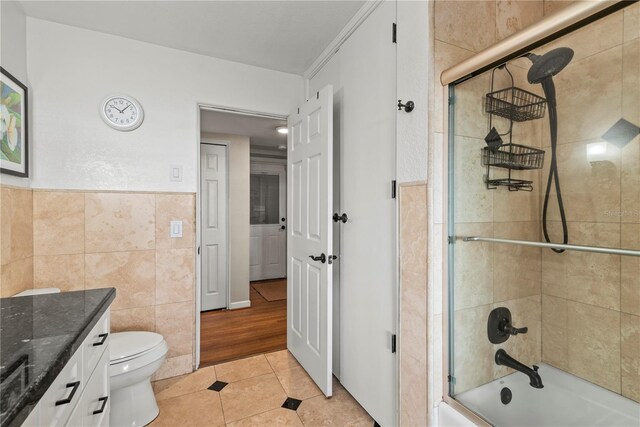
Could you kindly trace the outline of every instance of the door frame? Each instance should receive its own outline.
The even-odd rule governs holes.
[[[200,367],[200,358],[201,350],[200,346],[201,336],[200,332],[201,326],[200,318],[202,281],[201,272],[201,255],[197,253],[201,245],[201,231],[200,216],[201,202],[200,197],[201,193],[200,182],[201,178],[200,169],[201,156],[200,155],[200,144],[203,142],[213,143],[227,146],[227,163],[228,161],[228,151],[229,141],[215,141],[201,138],[201,132],[200,113],[204,110],[236,114],[247,116],[270,118],[278,120],[287,120],[288,115],[242,109],[226,106],[204,103],[197,103],[196,106],[196,159],[197,176],[196,205],[195,254],[196,263],[195,268],[196,281],[195,286],[195,346],[194,344],[195,357],[193,369],[196,370]],[[227,307],[230,296],[229,289],[229,274],[227,274]],[[229,194],[227,194],[227,209],[228,207],[228,200]],[[227,265],[229,261],[229,257],[227,257]]]

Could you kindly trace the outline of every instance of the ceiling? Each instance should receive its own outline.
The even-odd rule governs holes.
[[[28,16],[196,53],[295,74],[302,74],[325,49],[365,1],[318,1],[300,0],[278,1],[196,1],[177,0],[171,1],[28,1],[24,0],[19,2]]]
[[[286,145],[287,141],[287,136],[277,132],[276,127],[283,126],[287,126],[286,120],[281,120],[230,113],[206,110],[201,110],[200,123],[201,133],[217,133],[247,136],[250,138],[251,149],[278,150],[278,145]],[[283,156],[286,152],[287,151],[283,151]]]

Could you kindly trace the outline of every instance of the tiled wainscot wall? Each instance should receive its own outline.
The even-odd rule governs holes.
[[[112,332],[139,330],[158,332],[163,335],[170,348],[165,364],[156,375],[156,380],[192,371],[194,355],[195,273],[195,195],[187,193],[78,192],[74,191],[23,190],[3,188],[2,218],[3,268],[2,295],[8,296],[27,288],[57,287],[64,291],[111,287],[117,288],[117,296],[112,306]],[[183,238],[170,238],[170,224],[172,220],[183,220]],[[18,242],[14,236],[17,232],[23,241]],[[32,264],[32,273],[24,272]],[[5,282],[5,275],[11,278]]]

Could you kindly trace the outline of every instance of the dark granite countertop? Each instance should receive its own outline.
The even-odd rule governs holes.
[[[20,426],[100,318],[115,298],[116,292],[114,288],[99,289],[0,299],[0,427],[11,426]]]

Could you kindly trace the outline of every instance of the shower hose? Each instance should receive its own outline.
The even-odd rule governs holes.
[[[547,225],[547,214],[551,188],[552,181],[554,180],[557,199],[563,230],[563,243],[568,244],[568,232],[567,223],[558,174],[557,157],[557,116],[555,86],[552,78],[550,75],[541,82],[548,105],[551,146],[551,160],[543,207],[542,221],[543,231],[546,242],[551,243]],[[558,249],[552,248],[553,252],[560,253],[564,252],[564,249]]]

